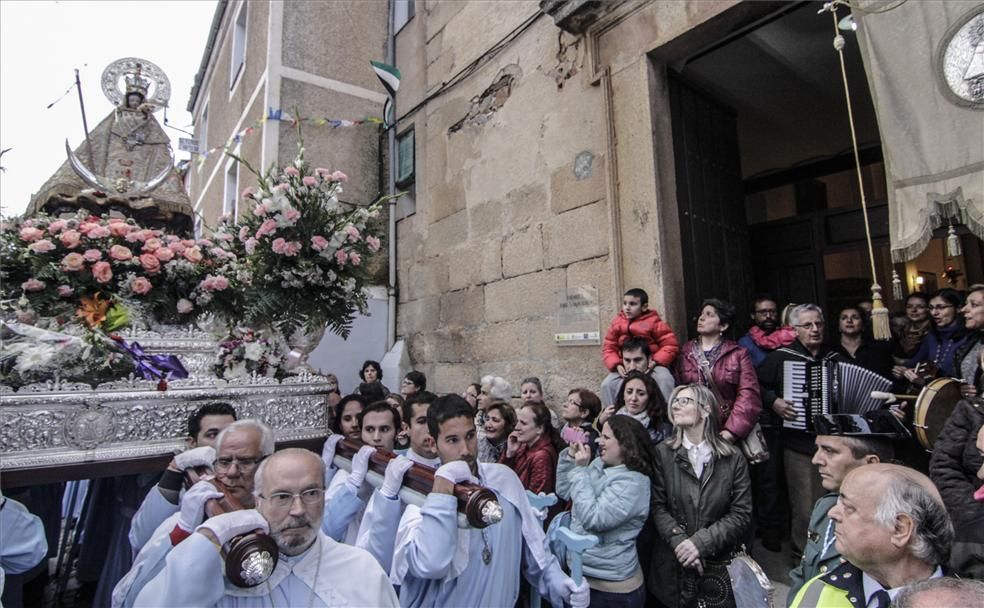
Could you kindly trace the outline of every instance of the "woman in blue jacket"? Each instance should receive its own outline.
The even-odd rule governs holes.
[[[629,416],[612,416],[603,426],[598,442],[599,456],[592,461],[590,448],[585,444],[574,444],[562,451],[558,466],[557,494],[571,500],[571,529],[576,533],[597,535],[600,543],[583,553],[583,573],[591,589],[590,606],[605,608],[644,606],[646,589],[636,550],[636,540],[649,514],[650,490],[655,452],[648,430],[637,420]]]

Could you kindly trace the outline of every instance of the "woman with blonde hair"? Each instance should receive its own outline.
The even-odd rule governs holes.
[[[734,606],[734,598],[728,580],[727,564],[740,544],[751,521],[752,504],[748,466],[740,451],[720,436],[719,406],[713,392],[705,386],[692,384],[678,387],[671,394],[669,416],[673,429],[670,438],[656,446],[655,476],[652,488],[651,511],[657,534],[653,548],[647,586],[658,601],[669,608],[688,608],[700,605]]]

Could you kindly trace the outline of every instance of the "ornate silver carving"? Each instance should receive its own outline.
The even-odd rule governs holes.
[[[64,439],[70,446],[85,450],[91,450],[113,436],[115,429],[113,411],[96,403],[86,402],[84,409],[74,411],[66,419],[64,425]]]
[[[242,561],[241,577],[248,586],[255,586],[265,581],[272,575],[275,565],[272,557],[268,551],[258,551],[250,554]]]
[[[488,525],[492,525],[501,522],[503,515],[503,510],[500,504],[496,502],[489,501],[483,505],[481,513],[482,520]]]
[[[937,75],[941,88],[950,100],[959,105],[979,110],[984,109],[984,5],[978,5],[970,10],[947,30],[937,50]]]
[[[117,59],[105,68],[101,77],[101,85],[105,96],[115,107],[125,103],[126,90],[131,89],[141,89],[146,91],[144,103],[152,104],[156,109],[166,107],[170,98],[171,90],[169,79],[157,65],[147,60],[133,57]]]

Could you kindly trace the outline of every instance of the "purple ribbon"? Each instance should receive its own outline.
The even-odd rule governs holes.
[[[120,336],[111,336],[132,358],[135,366],[135,372],[145,379],[152,380],[157,380],[174,378],[179,379],[187,378],[189,374],[180,361],[175,355],[147,355],[137,341],[128,345]]]

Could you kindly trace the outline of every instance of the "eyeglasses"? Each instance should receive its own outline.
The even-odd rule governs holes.
[[[220,458],[215,461],[215,467],[216,471],[224,471],[229,469],[234,464],[236,464],[240,470],[251,470],[258,466],[265,458],[265,455],[257,458]]]
[[[674,404],[679,403],[683,405],[690,405],[696,403],[695,399],[691,397],[682,396],[678,396],[673,398],[672,403]]]
[[[295,498],[299,498],[304,505],[315,505],[324,497],[325,491],[323,488],[312,488],[299,493],[279,492],[271,494],[269,497],[260,494],[259,497],[269,502],[270,506],[275,509],[281,510],[289,508],[293,503]]]
[[[801,329],[821,329],[825,326],[823,321],[814,321],[816,322],[804,323],[794,326]]]
[[[929,307],[929,310],[934,311],[941,311],[950,308],[951,308],[955,307],[951,304],[947,304],[945,305],[934,305]]]

